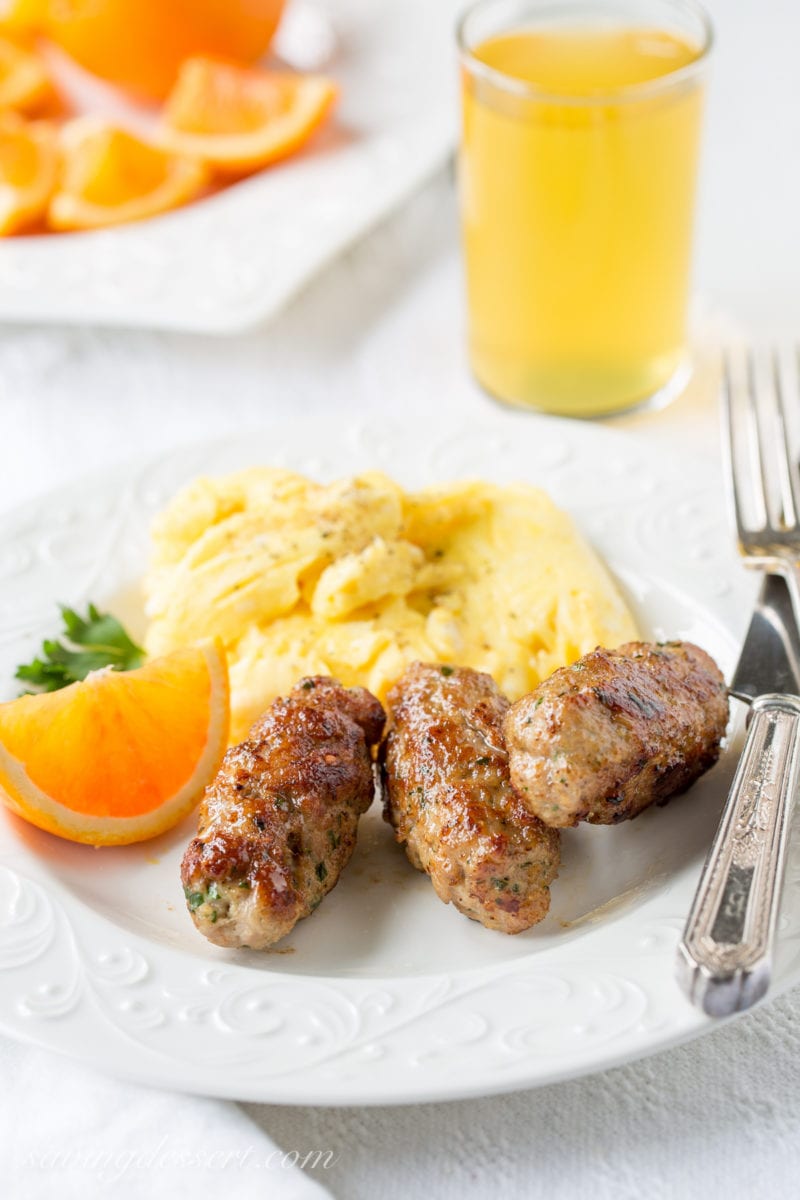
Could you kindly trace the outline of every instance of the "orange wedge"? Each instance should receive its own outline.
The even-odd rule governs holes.
[[[229,718],[227,663],[221,643],[213,642],[181,650],[126,673],[105,668],[59,691],[25,696],[0,706],[0,797],[12,811],[38,827],[67,839],[97,846],[131,843],[151,838],[170,828],[191,811],[218,768],[228,742]]]
[[[306,142],[325,119],[338,95],[336,85],[328,78],[244,68],[210,58],[194,57],[184,63],[175,86],[166,103],[159,140],[174,152],[196,156],[220,173],[243,174],[257,170],[292,153]]]
[[[15,233],[39,222],[43,217],[57,182],[59,157],[55,130],[43,122],[27,122],[11,113],[0,115],[0,235],[4,236]]]
[[[35,113],[51,101],[54,93],[49,75],[41,59],[17,41],[0,35],[0,110],[10,109],[26,113]]]
[[[192,200],[204,189],[208,180],[207,169],[196,160],[168,153],[122,129],[91,118],[82,118],[68,124],[62,132],[63,171],[60,185],[49,206],[48,224],[56,230],[89,230],[146,218],[168,211]]]

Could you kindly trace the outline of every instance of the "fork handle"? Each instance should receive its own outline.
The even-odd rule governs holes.
[[[752,704],[746,741],[716,835],[708,855],[678,951],[677,970],[679,982],[693,1003],[712,1016],[725,1016],[750,1007],[764,995],[770,982],[774,934],[792,809],[797,789],[800,760],[800,697],[772,694],[759,697]]]

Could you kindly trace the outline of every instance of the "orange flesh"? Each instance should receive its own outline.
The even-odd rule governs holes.
[[[197,650],[189,649],[159,660],[151,679],[146,668],[131,673],[99,672],[84,682],[48,695],[31,696],[0,706],[0,741],[8,752],[23,765],[31,782],[72,811],[86,815],[129,817],[151,812],[180,790],[191,777],[207,741],[211,717],[211,683],[205,658],[198,661]]]
[[[323,77],[262,70],[246,70],[218,60],[197,57],[187,60],[165,107],[160,136],[162,143],[176,152],[196,156],[221,173],[254,171],[285,157],[306,142],[326,118],[337,96],[337,88],[331,80]]]
[[[41,155],[39,145],[26,134],[0,130],[0,181],[15,188],[25,188],[36,179],[40,169]]]
[[[80,120],[65,129],[62,141],[64,167],[59,188],[51,200],[48,211],[48,221],[52,229],[91,229],[160,214],[196,198],[208,183],[208,172],[196,159],[171,154],[116,127],[96,125],[88,117],[84,126]]]
[[[170,108],[168,119],[178,128],[187,132],[215,135],[248,133],[259,129],[271,119],[290,110],[297,86],[297,80],[292,76],[245,74],[238,71],[234,72],[220,63],[216,71],[206,73],[202,80],[198,77],[194,86],[186,86],[180,97],[180,102]]]
[[[169,160],[161,151],[145,144],[121,130],[110,130],[84,149],[78,149],[75,158],[75,190],[79,190],[84,198],[91,203],[106,206],[113,206],[122,198],[126,199],[148,195],[163,183],[169,172]]]

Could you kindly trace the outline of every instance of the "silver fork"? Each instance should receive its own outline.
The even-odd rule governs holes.
[[[739,541],[746,563],[767,573],[728,691],[750,705],[747,736],[721,820],[704,866],[677,955],[677,977],[690,999],[710,1015],[721,1016],[749,1007],[764,995],[769,985],[782,875],[800,774],[800,688],[798,661],[797,615],[800,611],[800,528],[798,524],[800,484],[789,447],[787,380],[775,351],[765,361],[749,354],[741,361],[726,360],[723,398],[729,438],[729,475]],[[776,572],[784,576],[789,589],[775,577]]]
[[[722,394],[724,418],[727,436],[723,436],[739,549],[746,566],[785,577],[791,596],[797,621],[800,626],[800,476],[789,447],[789,406],[791,402],[800,413],[800,391],[796,374],[793,381],[789,379],[777,350],[773,349],[760,356],[749,350],[736,356],[729,352],[725,354]],[[800,355],[795,353],[795,366],[800,370]]]

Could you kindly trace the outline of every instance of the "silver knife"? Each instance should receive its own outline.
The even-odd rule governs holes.
[[[715,839],[709,852],[678,951],[677,970],[679,982],[691,1000],[711,1016],[725,1016],[752,1006],[766,993],[771,977],[773,943],[792,812],[800,778],[800,640],[786,583],[779,576],[765,576],[729,692],[750,704],[746,740]]]

